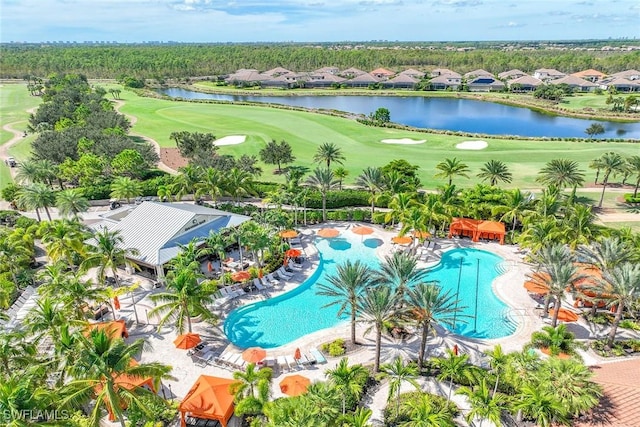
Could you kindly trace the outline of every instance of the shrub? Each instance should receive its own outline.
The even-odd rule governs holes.
[[[337,357],[345,354],[346,350],[345,343],[344,339],[337,339],[333,341],[322,345],[321,349],[326,353],[333,357]]]
[[[623,319],[619,324],[620,327],[626,329],[636,330],[640,330],[640,324],[637,322],[633,320],[629,319]]]
[[[445,412],[449,414],[452,419],[458,415],[459,410],[455,404],[447,401],[447,399],[443,397],[418,391],[413,392],[403,393],[400,396],[400,409],[397,414],[395,400],[389,402],[384,411],[384,417],[385,425],[390,426],[402,424],[412,421],[406,408],[408,403],[412,402],[416,403],[425,396],[431,401],[434,407],[438,409],[442,408]]]
[[[109,182],[103,184],[99,184],[81,187],[82,190],[85,197],[90,200],[98,200],[109,199],[111,191]]]
[[[166,401],[159,396],[152,394],[140,396],[140,402],[150,409],[151,417],[138,408],[138,407],[133,401],[127,412],[127,417],[131,426],[161,426],[174,420],[177,414],[177,403]]]
[[[1,190],[0,195],[4,200],[9,202],[13,202],[16,200],[18,191],[22,188],[20,186],[15,184],[16,183],[9,183]]]
[[[629,193],[628,193],[624,195],[624,201],[627,203],[640,203],[640,196],[634,197],[633,198],[633,194]]]

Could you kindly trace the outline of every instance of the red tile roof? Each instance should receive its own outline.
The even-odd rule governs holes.
[[[602,385],[604,393],[599,405],[590,413],[574,424],[574,427],[638,427],[640,423],[640,359],[634,359],[617,362],[607,363],[591,367],[594,373],[594,381]]]

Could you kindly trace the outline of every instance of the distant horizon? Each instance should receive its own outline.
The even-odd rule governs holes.
[[[640,35],[640,3],[635,0],[569,0],[561,2],[550,0],[532,2],[491,0],[346,0],[330,2],[323,0],[174,0],[0,0],[0,43],[44,43],[48,42],[140,44],[148,43],[344,43],[365,41],[404,42],[468,42],[596,40],[636,40]]]

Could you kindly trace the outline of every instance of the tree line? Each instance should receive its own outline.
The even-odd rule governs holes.
[[[594,68],[606,73],[612,73],[636,67],[640,60],[640,52],[608,51],[515,50],[511,51],[482,48],[469,51],[455,51],[428,48],[396,49],[390,46],[377,49],[334,49],[330,46],[307,46],[296,44],[227,44],[223,45],[191,44],[164,46],[158,45],[74,46],[51,46],[4,44],[0,46],[0,78],[24,78],[28,75],[46,76],[53,73],[81,73],[90,78],[118,78],[124,75],[139,78],[167,79],[226,75],[242,68],[252,68],[264,71],[279,66],[295,71],[310,71],[327,66],[335,66],[342,69],[355,67],[370,71],[381,66],[397,70],[410,67],[417,68],[449,68],[461,73],[481,68],[496,74],[514,68],[529,72],[539,68],[555,68],[568,73]]]

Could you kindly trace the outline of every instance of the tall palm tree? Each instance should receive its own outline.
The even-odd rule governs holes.
[[[399,424],[400,427],[454,427],[457,425],[453,419],[453,415],[446,405],[438,405],[430,395],[425,393],[416,399],[410,399],[403,405],[403,409],[408,415],[410,419]]]
[[[31,365],[36,365],[37,361],[36,357],[38,352],[36,345],[30,338],[27,331],[4,331],[0,332],[0,378],[6,378],[10,377],[12,373],[19,372],[23,372]]]
[[[194,186],[196,190],[195,194],[196,198],[206,194],[209,196],[215,206],[219,196],[221,196],[225,187],[225,178],[220,170],[209,167],[204,170],[200,177],[200,180]]]
[[[592,211],[592,207],[580,204],[575,204],[565,210],[565,216],[562,222],[564,229],[563,236],[565,241],[567,242],[571,249],[575,249],[579,244],[587,244],[591,241],[595,240],[602,232],[600,226],[596,224],[597,217]]]
[[[140,182],[129,177],[120,176],[114,179],[111,185],[111,197],[119,199],[126,199],[127,203],[130,203],[131,199],[142,195],[142,187]]]
[[[56,206],[58,209],[59,214],[65,217],[72,217],[76,219],[80,218],[79,214],[88,210],[89,206],[88,199],[83,194],[82,189],[67,189],[59,192],[56,196]]]
[[[36,182],[23,187],[21,187],[17,194],[17,203],[27,209],[35,209],[38,220],[41,221],[40,213],[39,209],[44,209],[47,215],[47,217],[51,222],[51,215],[48,208],[55,205],[55,193],[46,185],[42,183]]]
[[[314,156],[313,161],[317,163],[326,163],[326,168],[329,170],[332,162],[342,164],[345,159],[341,149],[337,145],[333,143],[322,143],[318,148]]]
[[[418,357],[418,366],[422,367],[424,362],[426,346],[429,335],[431,331],[431,325],[434,323],[444,326],[453,327],[456,320],[462,317],[461,313],[466,307],[459,306],[459,302],[449,291],[443,292],[441,287],[434,282],[421,282],[416,284],[413,288],[409,290],[406,296],[406,314],[407,318],[414,322],[417,328],[421,328],[421,339]]]
[[[315,188],[320,191],[322,198],[322,209],[323,221],[326,221],[326,200],[328,192],[336,187],[337,183],[334,176],[333,172],[329,169],[316,168],[306,181],[307,185]]]
[[[336,273],[327,277],[328,284],[323,283],[319,284],[317,294],[334,299],[329,303],[322,307],[327,307],[333,305],[339,305],[337,316],[342,316],[343,313],[348,312],[351,318],[351,342],[356,345],[356,320],[358,305],[358,301],[361,294],[366,288],[372,284],[372,270],[365,264],[358,260],[354,261],[348,260],[337,266]]]
[[[38,232],[41,236],[41,241],[45,247],[47,255],[52,262],[64,262],[68,266],[74,266],[78,259],[86,253],[86,248],[84,241],[86,238],[82,225],[76,221],[62,220],[57,220],[49,222],[43,223],[39,227]]]
[[[57,400],[57,394],[42,385],[41,375],[33,370],[25,372],[12,372],[5,378],[0,381],[0,413],[2,413],[2,421],[5,426],[35,426],[40,424],[35,416],[31,419],[27,414],[38,414],[47,411],[52,411],[56,409],[55,403]]]
[[[200,254],[205,255],[213,255],[217,256],[220,261],[222,268],[222,263],[226,258],[226,251],[228,244],[227,237],[226,237],[218,231],[218,232],[211,230],[205,240],[205,245],[203,249],[201,249]],[[224,280],[224,275],[222,275],[220,279]],[[221,283],[224,285],[224,282]]]
[[[601,158],[597,158],[592,160],[589,164],[589,168],[591,169],[595,169],[596,173],[594,181],[594,185],[598,185],[598,180],[601,172],[602,166],[602,162]]]
[[[93,330],[88,337],[79,335],[81,349],[77,361],[71,368],[70,374],[73,379],[62,388],[60,401],[62,405],[70,405],[78,408],[90,402],[94,397],[94,406],[89,416],[92,425],[98,425],[102,416],[101,408],[107,409],[112,415],[113,420],[117,419],[122,427],[126,427],[122,408],[133,405],[150,414],[151,410],[140,397],[152,393],[141,386],[123,387],[118,385],[117,380],[125,376],[136,378],[152,378],[157,386],[162,378],[168,378],[171,367],[156,362],[134,364],[130,362],[142,352],[145,342],[141,339],[129,344],[125,343],[121,338],[110,336],[104,331]]]
[[[440,371],[437,377],[439,381],[449,381],[448,401],[451,396],[451,391],[453,387],[453,382],[459,383],[463,381],[469,383],[476,383],[481,373],[481,369],[469,363],[469,354],[463,354],[457,355],[451,350],[447,349],[446,352],[448,357],[443,357],[435,359],[436,366],[440,369]]]
[[[17,183],[22,185],[36,183],[45,183],[42,179],[41,173],[42,171],[38,164],[35,160],[22,161],[15,176],[15,179]]]
[[[383,286],[367,288],[359,302],[358,307],[358,311],[361,321],[371,325],[365,333],[374,328],[376,336],[376,346],[374,372],[378,372],[380,365],[381,337],[385,324],[396,317],[396,302],[394,297],[394,293],[389,287]]]
[[[428,273],[426,269],[419,268],[417,257],[406,252],[395,252],[385,257],[379,268],[375,273],[374,280],[378,283],[390,288],[395,292],[396,301],[399,307],[403,303],[403,299],[410,285],[423,281]]]
[[[349,366],[348,362],[348,358],[342,358],[335,368],[326,370],[325,374],[334,388],[338,390],[342,398],[342,415],[346,414],[346,402],[354,403],[359,401],[364,386],[368,377],[368,371],[362,365],[358,364]]]
[[[98,267],[98,278],[104,287],[106,280],[106,273],[109,269],[115,280],[116,288],[121,286],[117,271],[118,266],[123,265],[135,268],[136,264],[129,258],[139,254],[138,250],[134,248],[124,248],[124,239],[118,230],[111,231],[105,228],[94,233],[93,248],[86,258],[80,266],[80,271],[86,271],[90,268],[94,267]]]
[[[356,185],[367,190],[371,193],[370,199],[371,203],[371,209],[372,217],[375,212],[375,208],[376,194],[381,194],[385,187],[385,183],[383,173],[381,167],[366,167],[363,171],[356,179]]]
[[[343,167],[339,167],[334,170],[334,174],[335,176],[338,181],[338,189],[342,191],[343,180],[349,175],[349,171]]]
[[[179,333],[184,333],[186,327],[187,332],[192,332],[192,317],[200,316],[205,321],[214,322],[218,319],[207,306],[215,301],[215,290],[205,286],[201,286],[198,282],[199,273],[187,268],[171,272],[167,277],[166,291],[152,295],[151,300],[155,303],[160,303],[148,313],[152,317],[158,314],[162,316],[158,324],[159,330],[168,322],[173,320]]]
[[[604,270],[599,285],[599,289],[605,295],[608,306],[616,308],[616,312],[607,341],[608,346],[612,346],[625,309],[631,306],[640,296],[640,264],[629,262],[624,262],[617,265],[609,270]]]
[[[614,177],[618,174],[623,172],[626,165],[625,159],[619,154],[614,152],[608,152],[603,154],[600,158],[600,166],[603,172],[603,176],[602,183],[603,187],[601,195],[598,206],[600,209],[602,206],[605,192],[610,176],[614,176]]]
[[[337,389],[327,382],[314,382],[309,386],[303,399],[310,405],[311,413],[315,419],[313,426],[331,426],[335,420],[339,418],[340,414],[341,398]],[[292,427],[302,424],[293,424]]]
[[[566,324],[561,324],[557,326],[544,326],[541,331],[532,332],[530,345],[536,348],[547,348],[552,356],[557,356],[562,353],[569,355],[576,355],[577,344],[575,340],[575,335],[567,329]]]
[[[637,260],[637,254],[627,241],[621,239],[616,236],[609,236],[596,241],[592,241],[587,245],[582,245],[577,248],[576,254],[578,261],[592,265],[602,270],[610,270],[619,264],[626,262],[631,262]]]
[[[558,221],[553,217],[546,217],[531,223],[527,224],[517,240],[524,247],[530,248],[532,253],[537,253],[543,248],[560,242],[562,239],[563,230],[559,227]]]
[[[418,205],[417,205],[413,194],[407,193],[397,193],[392,195],[391,199],[388,205],[389,209],[385,216],[385,222],[391,222],[393,226],[396,223],[402,223],[402,228],[399,234],[405,234],[409,231],[415,228],[424,228],[424,219]]]
[[[507,183],[511,183],[512,179],[512,174],[505,163],[499,160],[490,160],[483,165],[480,171],[481,172],[476,175],[484,181],[489,181],[491,186],[495,186],[499,182]]]
[[[555,185],[562,189],[569,187],[576,187],[581,186],[584,182],[584,173],[580,170],[577,162],[569,159],[553,159],[546,164],[540,171],[536,180],[545,185]]]
[[[504,353],[500,344],[498,344],[489,350],[485,350],[484,354],[489,358],[489,365],[492,372],[496,375],[496,380],[493,391],[494,395],[497,391],[502,372],[505,370],[506,365],[508,362],[508,356]]]
[[[39,342],[46,336],[54,342],[59,334],[59,330],[63,324],[67,321],[67,314],[63,307],[62,303],[58,300],[54,300],[51,298],[43,298],[38,300],[36,304],[29,312],[27,323],[27,327],[34,338],[35,342]]]
[[[487,383],[487,379],[483,378],[477,386],[472,387],[462,386],[455,393],[464,395],[467,399],[471,407],[465,418],[471,426],[472,422],[476,418],[480,420],[478,427],[482,427],[484,420],[488,420],[496,426],[501,426],[501,416],[503,411],[507,409],[508,405],[508,401],[507,397],[501,393],[492,393],[490,388]]]
[[[185,195],[194,193],[195,191],[196,184],[200,182],[200,178],[204,172],[200,166],[187,165],[179,169],[179,174],[173,177],[170,189],[171,194],[174,194],[177,200],[181,200]]]
[[[237,381],[230,385],[230,391],[234,396],[235,401],[238,402],[244,398],[249,397],[256,397],[257,388],[261,382],[267,382],[269,385],[272,379],[273,372],[270,368],[256,369],[256,365],[253,363],[249,363],[246,367],[244,371],[235,371],[233,374],[233,378]]]
[[[384,364],[381,366],[381,370],[384,374],[385,377],[389,378],[389,389],[388,402],[395,397],[396,401],[396,414],[399,414],[400,404],[400,391],[403,383],[407,382],[416,388],[416,390],[422,389],[416,379],[419,375],[419,367],[412,363],[405,364],[401,357],[396,357],[393,362]]]
[[[637,197],[638,191],[640,187],[640,155],[634,155],[636,156],[630,156],[627,160],[629,173],[636,178],[634,190],[633,197]]]
[[[567,411],[560,401],[557,397],[540,388],[527,384],[520,389],[514,408],[522,411],[526,416],[534,421],[539,427],[550,427],[557,424],[564,425],[570,425]]]
[[[448,158],[441,162],[436,165],[436,168],[439,172],[435,174],[435,178],[444,178],[448,180],[448,185],[452,185],[452,179],[455,177],[462,177],[469,178],[468,172],[470,172],[469,166],[455,158],[451,159]]]
[[[232,196],[236,202],[239,202],[241,197],[242,197],[254,194],[254,180],[251,174],[238,168],[233,168],[227,173],[224,188],[226,193]]]
[[[262,427],[266,425],[265,409],[269,403],[270,395],[270,380],[259,380],[255,387],[255,394],[242,398],[236,403],[234,412],[236,416],[245,417],[251,427]],[[270,371],[269,368],[259,370],[261,371],[265,370]]]
[[[532,203],[531,193],[523,193],[518,189],[513,189],[507,193],[507,197],[503,204],[492,209],[492,213],[497,214],[501,214],[500,221],[511,221],[511,230],[515,231],[518,222],[522,223],[525,216],[530,212]]]

